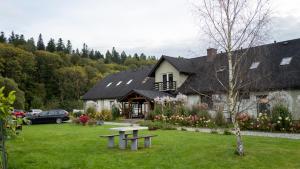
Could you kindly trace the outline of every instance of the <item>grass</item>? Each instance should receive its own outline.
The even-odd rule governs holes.
[[[235,144],[235,137],[232,135],[220,135],[196,132],[178,131],[164,131],[160,130],[156,131],[144,131],[140,133],[157,134],[158,137],[153,138],[153,147],[149,149],[140,148],[136,153],[129,150],[119,150],[118,148],[110,149],[106,148],[107,140],[99,137],[99,135],[113,133],[108,130],[111,126],[101,126],[93,127],[70,124],[56,125],[57,124],[48,125],[39,125],[25,126],[21,134],[15,139],[8,141],[9,165],[9,169],[107,169],[128,168],[151,169],[158,168],[174,169],[219,168],[243,168],[247,169],[256,168],[271,168],[275,169],[280,168],[287,169],[300,168],[300,141],[296,140],[256,137],[244,137],[246,152],[246,156],[240,158],[234,154]],[[141,142],[140,146],[144,145]]]

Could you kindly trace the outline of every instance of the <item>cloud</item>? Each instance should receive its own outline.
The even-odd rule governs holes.
[[[50,37],[57,39],[60,37],[66,40],[71,40],[75,48],[81,48],[84,42],[88,44],[90,48],[99,49],[103,53],[114,46],[120,51],[124,50],[128,53],[139,53],[143,52],[148,55],[154,55],[158,57],[164,54],[173,56],[194,57],[205,54],[209,44],[199,36],[199,28],[195,23],[196,18],[192,14],[191,4],[189,0],[130,0],[123,1],[119,0],[50,0],[38,0],[40,1],[30,0],[23,1],[15,0],[1,0],[0,11],[0,28],[7,33],[13,30],[18,33],[24,34],[27,38],[32,37],[37,38],[38,34],[42,33],[45,41],[48,41]],[[300,37],[299,32],[300,12],[298,12],[299,0],[289,0],[289,4],[282,0],[273,0],[276,9],[272,34],[272,39],[281,40],[285,40]]]

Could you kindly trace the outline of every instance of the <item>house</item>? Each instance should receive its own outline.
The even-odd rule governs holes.
[[[215,49],[211,48],[206,50],[208,55],[189,59],[162,56],[155,65],[134,70],[130,70],[121,72],[108,76],[99,82],[83,96],[86,107],[91,106],[95,106],[98,111],[105,109],[110,109],[114,103],[120,104],[123,114],[130,118],[146,116],[154,108],[154,98],[166,96],[175,97],[179,92],[187,96],[187,105],[192,106],[199,103],[207,103],[212,113],[221,109],[227,117],[229,116],[226,112],[226,85],[228,81],[227,58],[225,53],[219,52]],[[293,119],[300,119],[300,39],[296,39],[282,42],[276,42],[247,49],[242,49],[233,53],[236,54],[248,50],[247,55],[243,56],[237,67],[240,71],[236,76],[240,78],[239,99],[239,110],[247,112],[255,117],[260,112],[269,109],[272,101],[271,96],[279,96],[286,101],[293,115]]]

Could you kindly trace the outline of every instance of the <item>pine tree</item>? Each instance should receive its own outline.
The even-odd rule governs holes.
[[[142,60],[146,60],[147,58],[145,54],[143,53],[141,53],[140,58]]]
[[[72,50],[72,45],[70,40],[68,40],[67,43],[65,50],[65,53],[70,54],[71,54]]]
[[[134,59],[139,60],[139,57],[137,53],[135,53],[133,57]]]
[[[42,34],[39,34],[37,45],[37,50],[45,50],[45,46],[42,38]]]
[[[107,63],[107,64],[112,62],[112,56],[109,50],[108,49],[105,55],[105,63]]]
[[[56,51],[60,52],[65,50],[65,46],[61,37],[60,39],[59,37],[58,42],[56,47]]]
[[[13,31],[12,32],[8,40],[8,42],[12,44],[15,40],[16,38],[16,37]]]
[[[112,61],[115,63],[121,64],[120,63],[121,61],[119,53],[116,51],[115,47],[112,48],[112,54],[111,52],[112,57]]]
[[[89,57],[88,56],[88,47],[84,42],[82,50],[82,55],[81,56],[85,58]]]
[[[76,50],[75,54],[80,56],[80,53],[78,48],[76,48]]]
[[[27,40],[25,47],[25,50],[32,52],[34,52],[36,49],[34,38],[31,37],[31,38]]]
[[[26,42],[25,38],[23,34],[21,34],[19,39],[17,43],[17,45],[22,45],[26,44]]]
[[[95,53],[93,49],[89,52],[89,58],[93,59],[97,59],[95,57]]]
[[[6,43],[7,41],[6,37],[5,36],[4,32],[1,32],[0,39],[0,43]]]
[[[126,51],[122,51],[121,56],[121,62],[123,65],[125,61],[127,57],[127,56],[125,52]]]
[[[55,52],[56,51],[55,40],[52,38],[51,37],[47,45],[46,50],[50,52]]]
[[[95,57],[97,60],[100,59],[104,59],[104,57],[101,53],[100,51],[95,51]]]

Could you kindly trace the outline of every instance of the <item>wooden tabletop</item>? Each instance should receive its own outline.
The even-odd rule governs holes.
[[[141,130],[147,130],[148,128],[148,127],[134,126],[130,127],[122,127],[110,128],[110,130],[122,131],[126,131]]]

